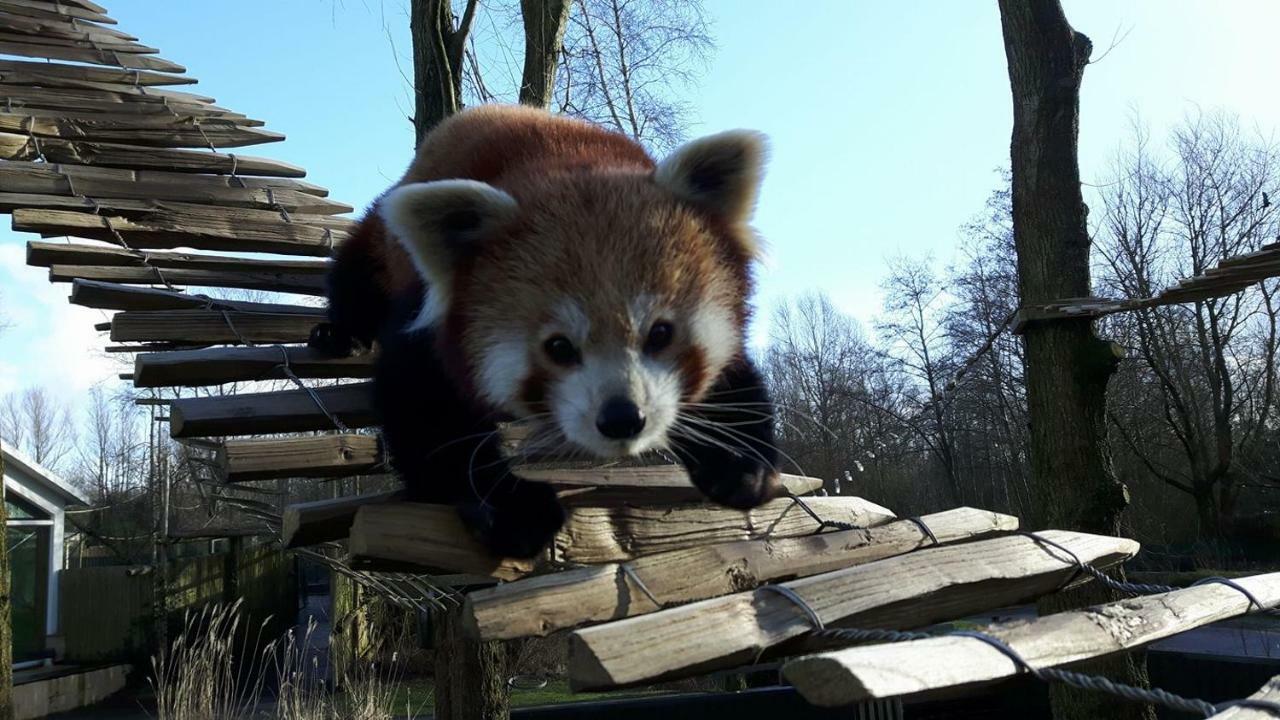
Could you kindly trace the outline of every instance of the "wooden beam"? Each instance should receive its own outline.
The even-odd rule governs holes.
[[[48,58],[90,63],[134,69],[141,69],[165,72],[182,73],[186,71],[185,67],[166,59],[151,55],[109,51],[99,51],[92,48],[77,48],[38,44],[27,42],[0,42],[0,53],[25,57]]]
[[[305,170],[297,166],[276,160],[252,156],[185,149],[162,148],[92,141],[72,141],[54,138],[41,139],[38,144],[27,134],[0,132],[0,138],[5,141],[0,147],[0,159],[17,160],[37,160],[42,154],[49,162],[108,166],[113,167],[200,173],[230,173],[234,170],[239,175],[257,175],[296,178],[305,177]]]
[[[314,296],[324,296],[326,292],[325,278],[310,273],[298,274],[292,272],[211,270],[201,269],[159,269],[152,267],[53,265],[49,271],[49,281],[56,283],[82,279],[127,284],[159,285],[165,283],[206,287],[236,288],[300,294]]]
[[[195,193],[226,190],[273,190],[275,202],[293,210],[284,192],[296,192],[323,198],[330,194],[326,188],[302,180],[285,178],[195,174],[154,170],[136,170],[85,165],[16,161],[0,163],[0,186],[7,191],[37,194],[91,195],[106,198],[129,198],[128,191],[130,187],[153,187],[161,191],[165,188],[174,193]],[[149,200],[164,199],[216,205],[240,206],[220,195],[187,197],[147,194],[139,198]],[[339,204],[345,209],[336,212],[348,212],[351,206]]]
[[[1219,713],[1212,715],[1208,720],[1275,720],[1276,715],[1260,709],[1236,708],[1230,708]],[[1273,703],[1280,703],[1280,675],[1274,677],[1257,692],[1248,697],[1252,700],[1260,700]]]
[[[901,520],[874,528],[789,538],[756,540],[690,547],[641,557],[621,565],[611,564],[579,568],[525,579],[467,595],[464,614],[469,630],[482,639],[493,640],[545,635],[589,623],[597,623],[649,613],[667,607],[750,589],[768,582],[808,576],[875,561],[930,546],[932,542],[915,522]],[[961,508],[922,517],[941,543],[963,541],[1018,529],[1018,518],[969,508]]]
[[[1030,600],[1056,589],[1076,575],[1076,565],[1026,536],[1013,536],[925,550],[782,584],[803,600],[827,626],[882,627],[901,628],[916,627]],[[785,595],[757,589],[575,631],[570,637],[569,675],[572,687],[578,690],[633,685],[729,665],[749,663],[771,648],[807,633],[813,627],[806,613]],[[1068,548],[1083,561],[1104,567],[1133,556],[1139,545],[1130,540],[1062,531],[1043,531],[1041,535]]]
[[[80,212],[29,209],[18,209],[13,212],[13,230],[38,232],[45,236],[69,235],[116,243],[116,232],[133,248],[163,248],[190,247],[207,250],[273,253],[318,256],[328,256],[332,247],[346,238],[346,232],[324,227],[277,221],[221,219],[174,213],[153,213],[137,219]],[[228,216],[235,210],[228,207]]]
[[[697,497],[697,491],[692,485],[685,470],[679,465],[646,465],[640,466],[582,467],[576,468],[554,467],[527,467],[521,470],[521,475],[527,479],[537,480],[568,487],[661,489],[692,490],[688,497]],[[822,479],[783,473],[782,482],[789,492],[802,495],[814,492],[822,487]]]
[[[247,127],[233,120],[211,118],[175,117],[137,117],[126,121],[99,119],[48,118],[14,112],[0,112],[0,131],[30,134],[41,136],[41,145],[48,139],[102,141],[165,148],[194,147],[198,148],[219,147],[237,147],[285,140],[285,135],[255,127]]]
[[[97,309],[120,310],[206,309],[212,301],[217,307],[255,313],[292,314],[304,315],[314,318],[316,322],[321,322],[327,313],[323,307],[251,302],[213,298],[203,295],[148,288],[133,287],[112,283],[84,280],[74,280],[69,301],[74,304]]]
[[[385,458],[380,451],[379,439],[373,435],[347,433],[315,436],[246,440],[230,440],[223,443],[215,457],[225,482],[233,483],[292,477],[340,477],[370,473],[380,468]]]
[[[112,317],[110,339],[117,342],[165,342],[194,345],[260,343],[306,343],[317,319],[309,315],[207,310],[161,310],[157,311],[124,311]]]
[[[27,245],[27,264],[32,266],[77,265],[130,267],[148,266],[173,269],[260,272],[273,272],[320,277],[328,273],[330,266],[326,261],[306,260],[261,260],[193,253],[136,251],[112,246],[30,241]]]
[[[907,697],[934,690],[1001,679],[1021,673],[1021,669],[995,647],[975,638],[946,636],[900,643],[866,645],[793,660],[783,667],[785,676],[811,704],[837,707],[869,698]],[[1245,614],[1251,608],[1247,596],[1222,584],[1208,584],[1172,592],[1109,603],[1079,611],[1065,612],[1011,625],[983,629],[1011,647],[1034,668],[1053,667],[1120,652],[1217,621]],[[1280,572],[1234,580],[1268,607],[1280,603]]]
[[[560,562],[585,564],[624,561],[640,556],[682,548],[688,545],[795,536],[816,533],[821,526],[790,499],[772,500],[747,512],[709,504],[691,505],[616,505],[576,507],[555,543],[555,559]],[[866,527],[883,524],[894,519],[892,512],[861,497],[808,497],[804,502],[822,518]]]
[[[117,21],[102,12],[97,12],[86,9],[82,6],[63,5],[57,4],[51,7],[26,0],[4,0],[0,5],[0,11],[13,14],[47,20],[68,20],[72,18],[111,25],[117,24]]]
[[[281,540],[284,548],[293,548],[340,540],[347,537],[358,508],[366,505],[401,501],[403,492],[393,491],[292,504],[286,508],[282,518]]]
[[[540,561],[492,557],[462,523],[453,506],[403,502],[363,505],[358,510],[350,530],[349,550],[352,561],[388,560],[407,566],[489,576],[505,580],[511,580],[532,573]]]
[[[94,38],[76,38],[60,37],[50,34],[33,34],[22,32],[16,32],[0,27],[0,42],[49,46],[60,48],[75,48],[88,51],[96,51],[109,54],[121,53],[156,54],[160,49],[119,38],[106,38],[101,36]]]
[[[80,196],[94,198],[100,207],[119,207],[122,200],[147,201],[151,210],[159,209],[161,201],[172,200],[194,204],[267,210],[330,215],[351,212],[350,206],[300,190],[283,187],[274,188],[228,187],[224,177],[210,177],[210,183],[177,183],[169,179],[135,179],[136,172],[111,168],[92,168],[103,172],[103,176],[94,177],[85,173],[64,171],[68,166],[40,163],[12,162],[0,164],[0,186],[10,200],[9,207],[43,207],[51,209],[92,209],[94,204]],[[202,176],[168,174],[197,179]]]
[[[375,357],[371,353],[342,358],[330,358],[305,346],[287,346],[282,350],[276,347],[233,347],[140,354],[135,358],[135,387],[194,387],[236,382],[286,378],[282,365],[287,353],[289,369],[301,379],[372,378]],[[311,476],[304,474],[287,474],[275,477]]]
[[[558,563],[588,563],[627,559],[681,547],[742,539],[791,537],[814,533],[818,525],[789,500],[777,500],[747,512],[707,505],[669,505],[617,507],[568,506],[566,524],[554,540],[550,556]],[[353,556],[388,560],[460,572],[472,572],[476,566],[491,562],[461,555],[455,540],[442,536],[435,524],[438,520],[438,506],[416,503],[362,507],[351,530],[350,549]],[[865,525],[883,524],[894,517],[887,510],[859,498],[812,498],[806,501],[824,517]]]
[[[35,39],[46,38],[53,38],[91,42],[121,42],[138,41],[137,37],[113,28],[87,24],[75,23],[69,19],[65,20],[45,20],[8,14],[0,14],[0,26],[5,32],[31,36]],[[188,83],[195,83],[195,78],[181,78]],[[15,63],[25,65],[34,63]],[[77,67],[62,65],[58,67]],[[1,77],[4,70],[0,70]]]
[[[179,399],[172,404],[170,430],[173,438],[266,434],[334,429],[334,425],[318,407],[310,394],[300,389],[278,392],[245,394],[229,396]],[[375,423],[371,406],[369,382],[314,388],[313,391],[323,405],[349,427],[366,427]]]

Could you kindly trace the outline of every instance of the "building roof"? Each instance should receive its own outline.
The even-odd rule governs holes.
[[[88,505],[90,501],[86,495],[67,481],[52,471],[42,466],[11,445],[6,443],[0,445],[0,450],[3,454],[6,469],[12,464],[34,479],[55,495],[61,497],[68,504]]]

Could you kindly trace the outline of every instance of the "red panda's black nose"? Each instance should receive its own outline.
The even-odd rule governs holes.
[[[635,403],[625,397],[615,397],[606,401],[597,418],[596,425],[601,434],[608,438],[616,440],[623,440],[636,437],[644,428],[646,419],[644,414]]]

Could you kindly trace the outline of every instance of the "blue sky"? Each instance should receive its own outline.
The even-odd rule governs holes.
[[[733,127],[759,128],[771,137],[773,153],[756,221],[771,250],[760,284],[761,325],[780,298],[811,290],[826,290],[841,308],[867,323],[879,308],[878,284],[889,256],[931,253],[941,266],[954,258],[959,226],[979,210],[1007,162],[1011,111],[995,0],[819,0],[788,6],[764,0],[706,0],[718,46],[707,73],[689,97],[696,109],[693,136]],[[214,3],[114,0],[108,4],[121,27],[181,64],[202,81],[193,90],[216,97],[221,105],[262,119],[289,140],[246,150],[304,165],[311,180],[331,188],[333,197],[361,208],[400,173],[412,153],[409,94],[406,0],[224,0]],[[1229,110],[1269,134],[1280,117],[1276,78],[1280,55],[1273,33],[1280,24],[1280,2],[1262,0],[1064,0],[1071,23],[1094,39],[1098,55],[1120,34],[1125,39],[1085,74],[1080,162],[1086,183],[1105,180],[1110,154],[1128,135],[1137,112],[1156,135],[1197,108]],[[0,228],[0,302],[11,326],[0,341],[0,394],[35,383],[49,386],[69,401],[126,368],[99,352],[106,339],[91,329],[106,314],[68,306],[65,285],[49,286],[42,271],[21,264],[25,237],[11,232]]]

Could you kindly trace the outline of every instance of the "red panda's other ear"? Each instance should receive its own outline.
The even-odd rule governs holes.
[[[446,292],[458,259],[472,251],[498,228],[513,218],[518,210],[517,202],[508,194],[485,183],[468,180],[447,180],[404,185],[390,191],[379,202],[379,211],[388,228],[413,259],[420,273],[427,282]]]
[[[680,147],[658,165],[655,174],[656,183],[670,190],[681,199],[732,222],[744,222],[749,219],[755,205],[767,151],[763,134],[746,130],[733,130],[694,140]]]

